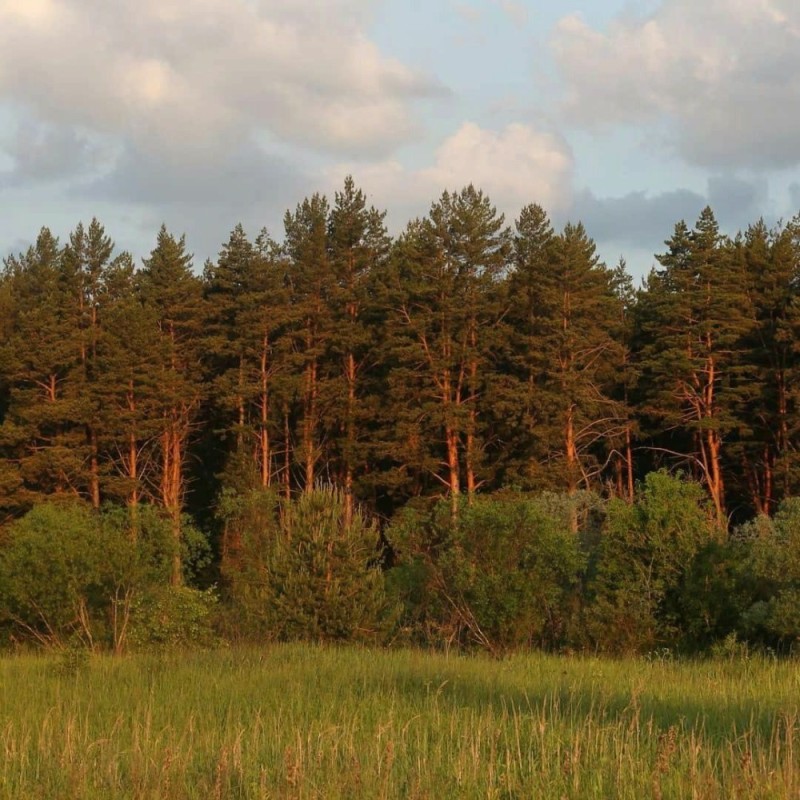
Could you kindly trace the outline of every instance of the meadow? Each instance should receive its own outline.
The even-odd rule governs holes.
[[[534,654],[498,659],[419,652],[285,645],[256,649],[89,657],[19,655],[0,658],[0,798],[199,798],[621,798],[800,798],[800,671],[797,662],[762,658],[676,662],[666,658],[615,660]]]

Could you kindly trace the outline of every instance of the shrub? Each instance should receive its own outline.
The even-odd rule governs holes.
[[[407,515],[395,524],[388,534],[401,555],[401,564],[393,572],[392,585],[402,593],[409,621],[438,629],[442,637],[465,644],[474,643],[494,652],[528,645],[554,646],[562,641],[572,610],[584,561],[577,535],[570,531],[570,508],[553,502],[552,496],[511,495],[475,498],[472,504],[463,504],[454,520],[449,502],[438,503],[427,518]]]
[[[131,560],[132,548],[116,536],[104,537],[96,518],[89,509],[79,505],[59,506],[47,504],[36,507],[22,518],[8,527],[0,553],[0,603],[5,619],[12,623],[18,634],[46,644],[61,644],[74,634],[90,645],[106,633],[107,612],[120,580],[115,567]]]
[[[262,640],[273,636],[271,615],[267,611],[272,601],[267,567],[268,555],[281,533],[279,521],[279,499],[269,490],[248,490],[240,492],[228,491],[223,493],[218,512],[222,527],[221,567],[223,598],[227,602],[222,620],[226,637]]]
[[[737,532],[739,537],[750,542],[752,553],[751,569],[757,590],[751,606],[743,615],[743,629],[749,636],[786,649],[792,649],[800,639],[800,498],[789,498],[783,502],[773,519],[761,517],[745,526]]]
[[[227,506],[231,511],[226,520],[229,533],[233,532],[235,544],[229,551],[225,572],[230,597],[245,633],[281,639],[306,639],[319,641],[370,640],[381,639],[392,625],[394,614],[386,594],[378,557],[379,534],[376,526],[357,510],[347,522],[343,496],[336,490],[315,490],[277,508],[274,496],[268,493],[252,493]]]
[[[214,616],[217,609],[218,600],[214,589],[202,591],[184,586],[160,586],[137,596],[131,607],[130,640],[135,646],[144,648],[161,647],[209,647],[219,643],[214,631]]]
[[[650,473],[639,487],[634,505],[630,505],[618,499],[609,500],[606,529],[599,546],[596,569],[590,582],[586,628],[590,640],[597,648],[619,652],[652,650],[661,645],[674,645],[679,637],[686,598],[684,592],[699,553],[720,540],[721,534],[714,524],[703,489],[699,484],[662,472]]]
[[[126,509],[109,508],[100,513],[78,503],[72,504],[41,504],[6,528],[0,552],[0,616],[13,627],[17,636],[32,639],[42,644],[63,646],[66,642],[78,640],[89,647],[108,645],[119,651],[125,647],[134,603],[153,589],[165,585],[169,580],[175,545],[169,525],[150,507],[139,508],[134,522]]]

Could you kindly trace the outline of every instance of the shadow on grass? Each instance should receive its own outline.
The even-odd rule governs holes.
[[[468,708],[476,712],[528,716],[571,727],[591,719],[602,725],[636,724],[647,727],[655,736],[674,727],[686,731],[694,731],[715,744],[734,741],[746,733],[768,746],[780,724],[797,717],[798,705],[783,707],[773,698],[767,696],[742,699],[705,697],[666,698],[655,696],[645,680],[631,682],[631,686],[605,685],[599,679],[590,686],[575,686],[576,671],[564,671],[560,679],[541,685],[523,689],[497,678],[480,677],[471,672],[463,673],[456,666],[426,675],[402,672],[392,677],[367,678],[363,688],[378,693],[395,692],[409,704],[423,708],[436,704],[440,711]]]

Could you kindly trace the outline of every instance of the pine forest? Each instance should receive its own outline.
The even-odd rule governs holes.
[[[254,238],[237,225],[215,260],[197,264],[186,238],[162,226],[142,263],[118,250],[100,221],[79,224],[64,241],[44,227],[29,250],[6,258],[0,279],[0,637],[5,644],[81,642],[118,651],[142,643],[229,639],[393,642],[471,648],[648,652],[663,646],[693,653],[741,643],[789,651],[800,630],[800,218],[769,228],[762,220],[735,234],[721,231],[711,208],[674,226],[640,287],[621,263],[602,264],[589,231],[576,221],[556,230],[542,207],[530,204],[510,223],[475,186],[445,193],[395,238],[350,177],[332,199],[314,194],[286,213],[280,239],[264,229]]]

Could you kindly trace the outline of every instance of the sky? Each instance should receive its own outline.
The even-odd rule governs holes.
[[[185,233],[197,266],[216,254],[238,221],[254,234],[264,226],[280,240],[284,212],[315,191],[332,196],[349,173],[386,217],[395,234],[443,193],[473,183],[484,190],[511,225],[524,204],[539,203],[557,225],[582,220],[610,267],[624,256],[633,275],[646,275],[678,219],[693,223],[705,205],[711,204],[725,232],[732,234],[763,216],[770,225],[800,212],[800,2],[790,0],[424,0],[0,0],[0,255],[25,249],[44,225],[60,236],[96,216],[116,242],[139,258],[149,253],[162,222],[174,233]]]

